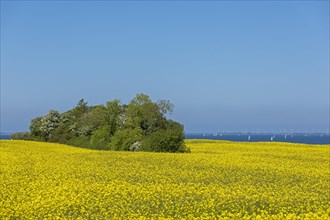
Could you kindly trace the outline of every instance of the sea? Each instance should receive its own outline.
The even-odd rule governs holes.
[[[330,134],[326,133],[287,133],[289,134],[283,133],[279,133],[275,134],[267,133],[259,134],[261,133],[186,133],[186,139],[201,139],[222,140],[226,140],[240,142],[289,142],[294,143],[317,144],[330,144]],[[0,139],[8,140],[12,138],[10,134],[0,134]]]
[[[317,144],[330,144],[330,133],[186,133],[186,139],[201,139],[222,140],[226,140],[240,142],[289,142],[294,143]]]
[[[1,132],[0,136],[0,140],[7,140],[11,139],[11,134],[2,134]]]

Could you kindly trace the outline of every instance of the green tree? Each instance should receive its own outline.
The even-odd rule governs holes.
[[[79,136],[86,137],[90,137],[94,131],[95,131],[106,124],[105,120],[106,108],[102,105],[97,105],[99,106],[90,107],[88,111],[87,111],[83,114],[76,121],[77,126],[76,128],[76,132]]]
[[[89,108],[87,101],[86,103],[84,99],[82,99],[77,103],[76,107],[71,110],[70,111],[70,115],[72,118],[72,119],[77,121],[78,120],[85,114],[90,110],[90,106]]]
[[[126,120],[125,124],[128,128],[135,129],[141,129],[143,135],[147,135],[150,133],[162,128],[166,120],[160,109],[160,108],[157,104],[152,102],[148,95],[142,94],[138,94],[129,104],[126,111]]]
[[[42,118],[44,117],[37,117],[33,119],[32,119],[31,123],[29,127],[30,129],[30,133],[32,138],[38,140],[38,139],[40,140],[44,140],[42,131],[41,130]]]
[[[90,143],[93,148],[100,149],[107,149],[109,148],[110,140],[109,132],[110,134],[109,127],[105,126],[98,129],[93,132],[90,141]]]
[[[173,104],[168,100],[159,100],[157,104],[162,114],[165,115],[168,113],[172,114],[170,113],[172,113],[174,108],[174,104]]]
[[[83,99],[81,99],[77,104],[76,109],[82,110],[83,111],[88,109],[88,103]]]
[[[109,135],[112,136],[113,136],[118,129],[122,127],[124,118],[124,109],[120,104],[120,100],[116,99],[115,100],[107,102],[106,105],[105,118],[106,124],[108,127]]]

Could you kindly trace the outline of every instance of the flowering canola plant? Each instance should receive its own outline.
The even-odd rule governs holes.
[[[0,219],[199,219],[330,219],[330,213],[330,146],[282,143],[243,143],[224,141],[196,140],[187,140],[186,145],[191,148],[191,153],[181,154],[175,153],[126,152],[100,151],[71,147],[66,145],[38,142],[2,140],[0,150],[0,169],[1,184],[0,197]]]

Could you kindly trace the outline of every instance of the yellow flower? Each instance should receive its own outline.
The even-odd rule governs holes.
[[[191,150],[192,154],[151,153],[145,152],[119,152],[88,150],[59,144],[22,141],[2,141],[0,147],[0,219],[165,219],[320,219],[328,219],[330,210],[329,186],[330,182],[330,146],[281,143],[238,143],[226,141],[187,140],[186,144]]]

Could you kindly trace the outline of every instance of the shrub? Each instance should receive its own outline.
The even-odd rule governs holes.
[[[145,137],[142,142],[141,150],[145,151],[164,152],[190,152],[190,151],[184,144],[184,135],[182,130],[174,129],[163,129],[155,132]]]
[[[18,132],[11,135],[11,137],[12,139],[17,140],[33,140],[32,136],[31,136],[30,132]]]
[[[114,135],[111,140],[111,145],[110,145],[112,150],[126,150],[124,151],[132,150],[136,150],[137,146],[139,145],[136,143],[141,141],[141,133],[139,129],[126,129],[124,130],[118,130]]]
[[[89,139],[85,137],[81,137],[77,136],[77,137],[72,138],[69,140],[68,140],[67,144],[74,146],[86,148],[91,148],[90,141]]]
[[[68,123],[64,123],[57,127],[54,131],[49,137],[48,141],[51,142],[61,143],[63,144],[68,143],[69,140],[75,137],[75,134],[72,132],[70,132],[69,125]]]
[[[110,140],[109,135],[110,131],[108,127],[103,127],[93,132],[90,141],[91,146],[92,146],[97,149],[107,149],[110,142]]]

